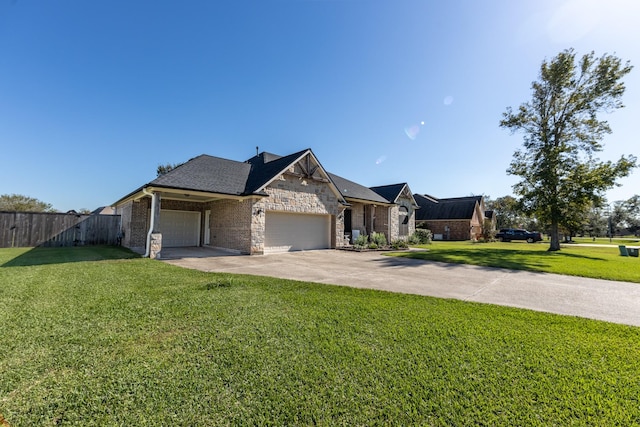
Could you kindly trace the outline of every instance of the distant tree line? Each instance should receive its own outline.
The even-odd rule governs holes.
[[[560,221],[559,228],[565,239],[577,236],[600,237],[608,237],[612,235],[640,235],[640,195],[635,195],[626,200],[616,201],[611,205],[604,203],[597,205],[591,204],[578,211],[573,215],[564,218]],[[495,211],[496,217],[496,228],[522,228],[532,231],[540,231],[548,234],[549,226],[538,218],[527,213],[521,201],[510,195],[493,199],[485,195],[486,209]]]
[[[41,212],[54,213],[58,212],[51,204],[29,196],[18,194],[4,194],[0,196],[0,211],[17,212]],[[70,211],[68,212],[80,214],[91,214],[90,210],[86,208],[80,208],[82,209]]]
[[[56,212],[53,208],[51,204],[44,202],[32,197],[16,194],[4,194],[0,196],[0,211],[38,212]]]

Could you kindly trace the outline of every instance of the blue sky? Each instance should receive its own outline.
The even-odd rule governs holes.
[[[158,164],[179,163],[203,153],[243,161],[255,154],[256,149],[284,155],[310,147],[327,170],[370,187],[407,181],[413,191],[448,198],[482,193],[495,198],[509,194],[516,179],[505,172],[522,138],[498,127],[503,112],[530,99],[530,83],[536,79],[541,62],[572,46],[579,55],[590,52],[615,54],[637,66],[626,79],[625,108],[607,116],[614,133],[606,137],[602,159],[614,160],[623,154],[636,154],[640,111],[640,2],[632,0],[509,1],[323,0],[144,1],[0,0],[0,194],[14,193],[37,197],[62,211],[107,205],[154,178]],[[609,201],[624,199],[640,192],[640,170],[609,193]]]

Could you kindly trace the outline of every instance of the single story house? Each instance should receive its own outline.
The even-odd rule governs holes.
[[[115,202],[116,213],[122,216],[122,245],[154,258],[163,247],[209,246],[223,248],[247,254],[260,254],[299,250],[336,248],[348,245],[354,229],[364,233],[381,232],[391,241],[408,236],[415,228],[415,211],[418,207],[407,184],[368,188],[330,173],[325,170],[310,148],[285,156],[263,152],[243,162],[202,155],[194,158],[138,188]]]
[[[420,207],[416,214],[416,226],[430,229],[433,234],[435,240],[478,240],[482,235],[485,220],[489,211],[485,211],[484,196],[476,196],[440,199],[426,194],[414,194],[414,198]],[[490,218],[493,224],[493,212]]]

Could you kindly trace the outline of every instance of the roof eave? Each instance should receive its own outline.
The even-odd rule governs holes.
[[[112,206],[118,206],[130,201],[135,201],[147,196],[145,190],[149,192],[159,192],[171,194],[177,194],[188,197],[190,196],[203,197],[213,199],[227,199],[238,200],[240,201],[256,197],[266,197],[269,195],[261,191],[250,194],[236,194],[217,192],[212,192],[175,187],[156,185],[146,185],[139,188],[126,196],[115,202]]]
[[[357,203],[369,204],[373,205],[392,206],[396,206],[396,203],[385,202],[381,201],[376,201],[372,200],[364,199],[349,197],[345,197],[345,200]]]

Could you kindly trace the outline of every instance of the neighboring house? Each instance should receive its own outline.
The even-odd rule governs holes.
[[[406,183],[377,187],[368,188],[354,182],[330,173],[331,178],[349,205],[344,212],[344,232],[347,237],[355,237],[354,229],[360,234],[383,233],[389,242],[399,239],[406,238],[415,231],[415,211],[418,207]]]
[[[114,215],[115,213],[115,208],[114,208],[110,206],[105,206],[97,208],[95,210],[91,212],[91,215]]]
[[[392,230],[398,230],[398,238],[405,238],[411,236],[415,231],[415,219],[416,211],[419,207],[407,183],[401,183],[385,186],[371,187],[372,190],[394,204],[390,212],[389,224]]]
[[[476,240],[482,237],[485,215],[484,196],[477,196],[439,199],[429,195],[414,194],[414,198],[420,207],[416,214],[415,225],[430,229],[433,234],[435,240]]]
[[[401,207],[409,204],[405,201],[407,189],[390,201],[373,190],[326,172],[310,148],[287,156],[261,153],[244,162],[203,155],[194,158],[128,194],[115,203],[116,213],[122,216],[122,245],[151,257],[162,247],[211,246],[249,254],[273,253],[286,251],[342,247],[347,244],[350,229],[362,227],[365,232],[375,231],[384,232],[389,240],[395,240],[405,232],[393,217]],[[409,221],[406,226],[410,231],[414,226],[414,209],[417,205],[407,206]]]

